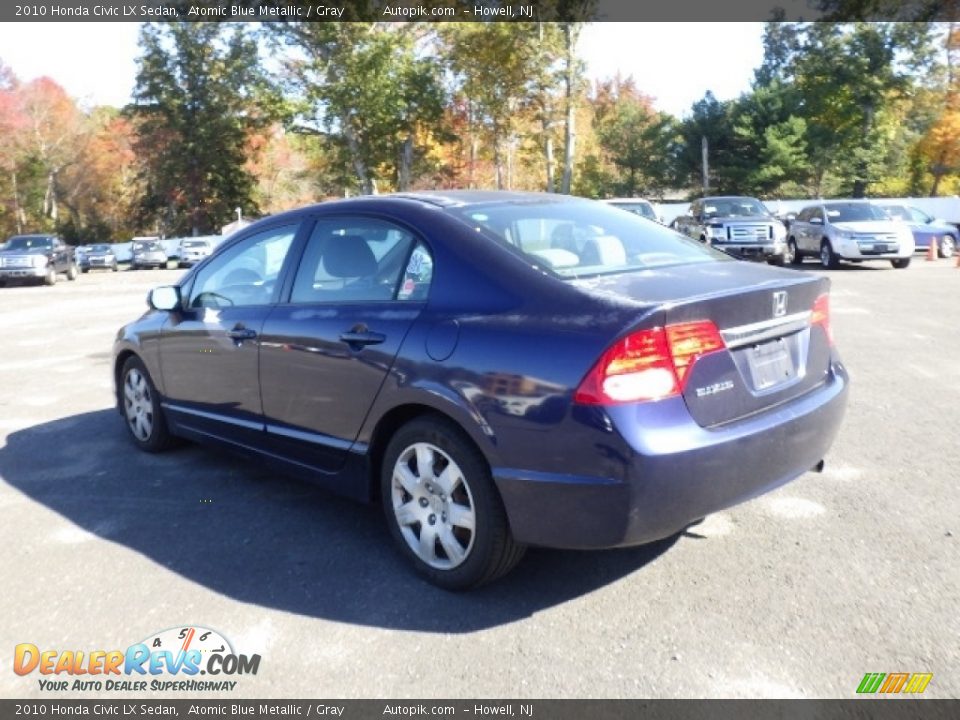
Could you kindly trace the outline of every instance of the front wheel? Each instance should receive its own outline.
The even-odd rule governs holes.
[[[797,246],[796,240],[792,238],[788,241],[787,248],[787,257],[789,260],[790,264],[801,265],[803,261],[803,257],[801,252]]]
[[[836,269],[839,265],[839,257],[833,252],[831,244],[829,240],[825,239],[822,242],[820,252],[820,260],[823,267],[827,269]]]
[[[133,442],[141,449],[148,452],[159,452],[173,445],[173,436],[169,433],[163,414],[158,393],[142,361],[137,356],[132,356],[124,363],[121,373],[121,396],[126,427]]]
[[[52,286],[56,284],[57,280],[57,275],[55,267],[50,267],[45,275],[43,279],[43,283],[48,286]]]
[[[517,564],[526,548],[513,540],[502,503],[485,460],[476,447],[456,427],[440,419],[429,417],[415,420],[402,427],[390,441],[381,465],[381,497],[390,532],[401,551],[430,582],[449,590],[466,590],[491,581],[505,574]]]
[[[891,264],[893,268],[898,269],[903,269],[908,268],[911,262],[911,258],[900,258],[902,259],[891,260]]]

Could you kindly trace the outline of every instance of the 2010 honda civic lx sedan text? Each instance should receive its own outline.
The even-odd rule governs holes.
[[[462,590],[492,580],[515,566],[527,545],[587,549],[640,544],[673,535],[705,515],[758,495],[821,465],[844,415],[848,378],[831,340],[827,279],[796,271],[742,263],[656,224],[594,201],[552,195],[460,191],[369,197],[325,203],[262,220],[231,239],[174,285],[152,290],[147,314],[120,330],[113,353],[117,403],[134,443],[148,452],[167,448],[174,437],[215,442],[263,457],[278,470],[305,476],[341,494],[381,502],[397,545],[418,570],[439,586]]]

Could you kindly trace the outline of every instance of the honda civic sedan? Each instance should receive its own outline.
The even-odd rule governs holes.
[[[222,445],[263,459],[279,472],[297,475],[359,500],[380,502],[398,550],[429,580],[447,589],[466,589],[496,579],[518,564],[526,546],[589,549],[641,544],[674,535],[705,515],[756,496],[821,466],[844,416],[848,379],[830,334],[829,279],[740,261],[677,233],[602,203],[556,195],[462,191],[367,197],[325,203],[264,219],[235,235],[173,285],[152,290],[147,314],[118,331],[113,362],[117,405],[133,443],[147,452],[165,450],[178,438]]]

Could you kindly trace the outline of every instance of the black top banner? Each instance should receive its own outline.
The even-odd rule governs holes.
[[[554,0],[529,0],[525,2],[508,2],[504,0],[189,0],[132,0],[124,3],[107,0],[39,0],[0,6],[0,22],[118,21],[123,22],[163,21],[344,22],[460,22],[471,21],[494,22],[525,21],[561,22],[752,21],[942,21],[960,20],[960,0]],[[718,27],[718,40],[722,40],[722,29]]]

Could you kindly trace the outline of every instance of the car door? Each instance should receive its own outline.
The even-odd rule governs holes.
[[[413,232],[387,220],[359,216],[319,217],[306,245],[287,300],[273,309],[263,326],[261,347],[260,380],[268,439],[283,455],[323,472],[336,473],[342,467],[407,332],[423,308],[432,275],[432,260],[428,248]]]
[[[810,208],[807,220],[804,224],[803,237],[803,250],[810,252],[819,252],[820,240],[823,234],[823,214],[822,209],[818,207]]]
[[[301,224],[289,222],[253,232],[232,245],[201,268],[182,292],[182,311],[172,314],[161,331],[160,358],[166,409],[176,423],[189,430],[246,445],[254,444],[263,440],[263,417],[258,384],[260,331],[270,308],[279,296],[279,284],[290,254],[290,248]]]

